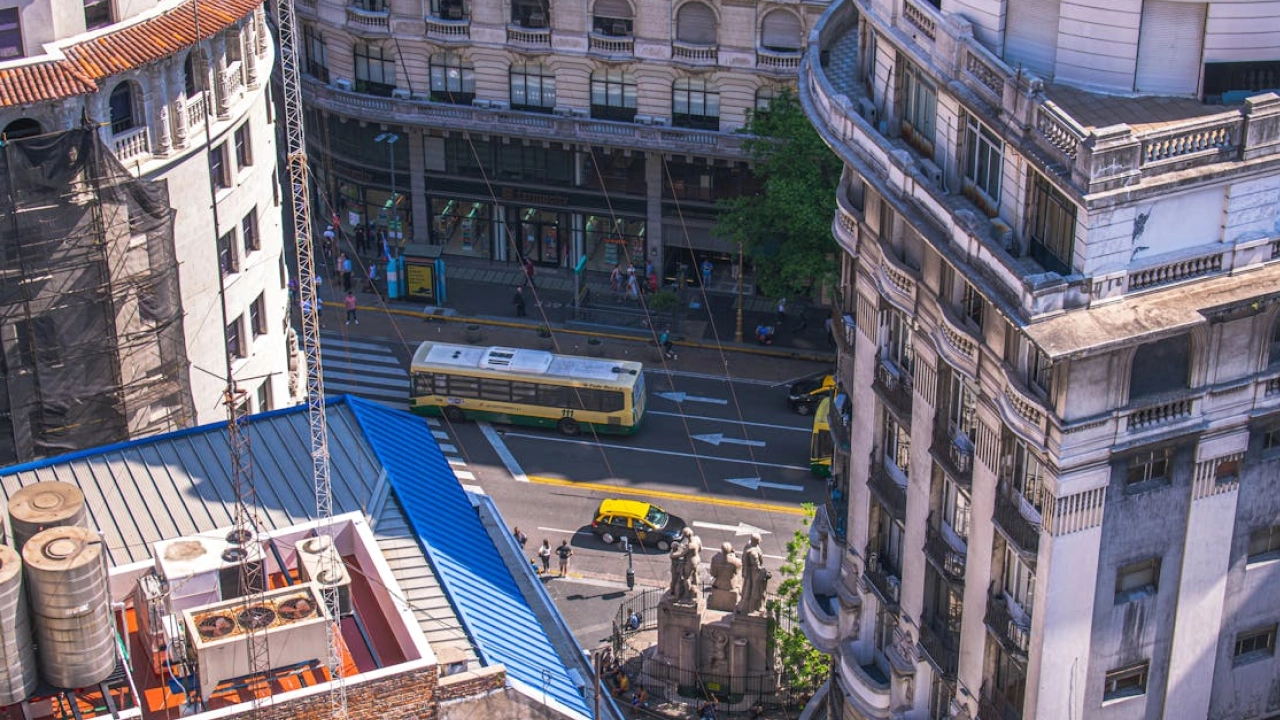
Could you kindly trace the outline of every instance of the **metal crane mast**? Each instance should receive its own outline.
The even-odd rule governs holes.
[[[302,309],[302,343],[306,365],[306,386],[316,512],[320,534],[333,538],[329,448],[320,349],[320,312],[317,291],[310,202],[310,180],[305,136],[298,47],[299,35],[293,0],[276,0],[278,39],[286,135],[286,149],[300,298]],[[322,589],[325,603],[332,619],[327,628],[327,665],[334,686],[330,694],[330,716],[336,718],[346,717],[346,693],[343,681],[339,640],[340,607],[337,586],[325,585]],[[324,553],[324,564],[334,566],[322,568],[329,577],[337,577],[338,552]]]

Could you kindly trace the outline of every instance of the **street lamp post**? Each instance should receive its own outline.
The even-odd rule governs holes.
[[[734,341],[737,343],[743,343],[743,249],[742,242],[738,241],[738,248],[737,296],[737,304],[735,334]]]
[[[398,134],[386,131],[375,138],[375,142],[381,143],[385,142],[388,148],[390,179],[391,205],[388,218],[388,245],[391,246],[397,224],[397,214],[398,206],[397,202],[394,145],[400,138]]]
[[[629,591],[635,588],[635,573],[633,565],[633,554],[631,545],[628,537],[624,536],[621,539],[622,549],[626,552],[627,560],[627,567],[625,575],[626,579],[626,584]]]

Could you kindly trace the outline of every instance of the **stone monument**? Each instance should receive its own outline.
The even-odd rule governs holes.
[[[736,608],[736,612],[744,614],[754,614],[762,611],[770,573],[764,566],[763,552],[760,548],[761,536],[756,532],[751,537],[743,552],[742,559],[743,582],[740,600]]]
[[[721,551],[711,559],[710,572],[713,579],[711,592],[707,602],[708,609],[727,612],[735,609],[740,599],[742,561],[738,556],[731,543],[726,541],[722,544]]]

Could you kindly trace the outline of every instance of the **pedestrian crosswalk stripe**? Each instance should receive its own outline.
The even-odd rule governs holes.
[[[333,363],[361,367],[371,364],[388,366],[384,369],[397,371],[402,374],[407,374],[400,366],[399,360],[393,355],[377,355],[363,352],[351,353],[336,348],[336,350],[322,350],[326,365]]]
[[[440,442],[439,447],[442,452],[450,453],[454,453],[458,452],[457,448],[453,445],[449,444],[441,443]]]
[[[447,462],[452,466],[458,465],[465,466],[466,464],[466,460],[462,458],[454,457],[448,457]]]
[[[461,486],[467,492],[478,495],[484,495],[486,494],[483,488],[477,485],[465,485],[465,484]]]
[[[342,335],[334,333],[321,333],[322,348],[325,341],[330,341],[333,346],[341,346],[356,349],[371,350],[390,353],[389,347],[385,344],[373,342],[365,342],[348,338],[344,338]]]
[[[431,434],[438,440],[446,440],[450,438],[450,436],[447,432],[443,431],[436,430]]]
[[[441,427],[441,421],[437,418],[427,418],[427,422],[428,426],[433,427]]]
[[[454,472],[455,476],[462,480],[476,480],[475,475],[471,472],[463,470],[456,470],[455,468]]]
[[[348,382],[360,386],[366,385],[397,389],[407,398],[409,389],[409,383],[408,378],[383,377],[366,373],[330,372],[326,369],[324,376],[327,383],[330,377],[339,382]]]
[[[332,382],[326,378],[325,383],[326,394],[348,394],[392,404],[399,409],[405,409],[408,404],[408,399],[404,393],[399,393],[392,390],[387,390],[365,386],[352,385],[340,382]]]

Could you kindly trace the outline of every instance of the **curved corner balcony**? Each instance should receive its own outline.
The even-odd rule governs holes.
[[[886,719],[890,718],[891,696],[891,682],[885,671],[877,665],[873,657],[864,663],[859,660],[859,653],[854,640],[848,640],[839,646],[839,680],[846,693],[846,700],[853,704],[861,714],[869,718]]]
[[[804,633],[814,647],[824,653],[833,653],[839,638],[839,598],[833,594],[820,594],[815,591],[812,570],[807,564],[802,579],[803,586],[802,601],[798,610],[799,620]]]

